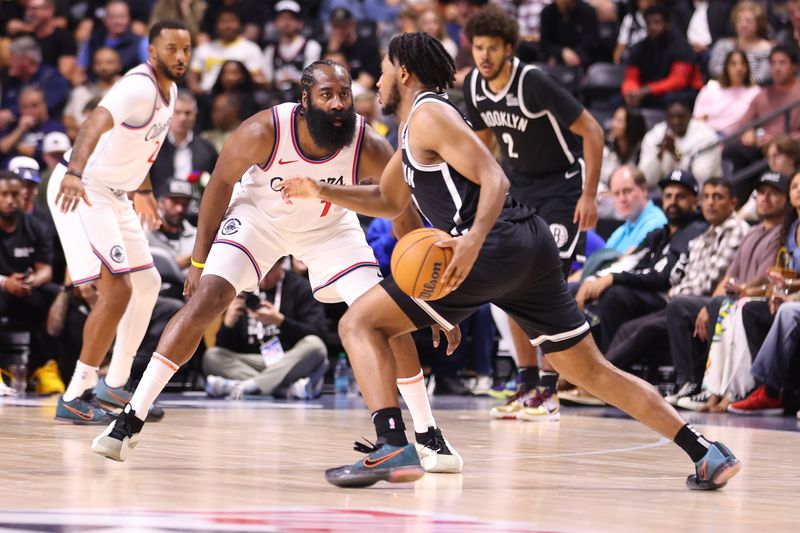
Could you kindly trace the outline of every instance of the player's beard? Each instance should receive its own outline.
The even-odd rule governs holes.
[[[488,76],[484,77],[485,80],[490,82],[494,80],[500,76],[505,66],[511,59],[510,57],[505,57],[500,63],[495,70]]]
[[[333,152],[351,144],[355,135],[356,114],[353,106],[344,110],[327,112],[321,109],[316,108],[310,100],[304,114],[309,132],[314,143],[321,148]],[[336,119],[341,119],[341,126],[333,124]]]
[[[385,102],[382,102],[382,112],[386,115],[394,115],[397,111],[400,103],[401,97],[398,87],[397,83],[393,83],[390,90]]]
[[[178,82],[182,81],[185,77],[188,70],[184,64],[184,74],[176,74],[171,71],[168,65],[159,58],[156,58],[156,65],[155,67],[158,72],[170,80],[174,82]]]

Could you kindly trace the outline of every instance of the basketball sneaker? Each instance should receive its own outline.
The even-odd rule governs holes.
[[[111,387],[107,385],[105,378],[101,378],[94,389],[94,393],[97,399],[103,404],[109,405],[113,408],[123,408],[130,400],[133,395],[133,391],[126,386],[116,387]],[[164,417],[165,413],[163,409],[155,404],[153,404],[148,411],[147,421],[154,422],[160,421]]]
[[[353,464],[326,470],[325,477],[328,482],[336,486],[350,488],[368,487],[379,481],[386,481],[392,483],[412,482],[422,478],[425,473],[414,445],[396,446],[379,442],[370,447],[356,441],[354,450],[369,454],[363,459]]]
[[[522,406],[521,410],[517,414],[517,419],[532,422],[547,422],[551,421],[555,422],[560,420],[560,407],[558,395],[555,391],[540,387],[528,393],[525,398],[521,400]]]
[[[716,397],[711,394],[710,392],[703,390],[692,396],[685,396],[677,400],[677,407],[688,410],[695,411],[707,411]]]
[[[230,396],[233,390],[239,382],[239,381],[228,379],[218,376],[212,375],[208,375],[206,379],[205,390],[208,396],[214,398],[222,398]]]
[[[70,401],[64,401],[63,396],[59,396],[56,409],[55,419],[84,425],[108,423],[112,419],[112,415],[105,410],[96,399],[91,389],[89,389],[80,396]]]
[[[518,414],[522,408],[521,398],[527,394],[526,392],[519,391],[507,399],[506,405],[492,407],[490,411],[491,417],[495,419],[516,419]]]
[[[697,384],[692,382],[686,382],[674,393],[664,397],[665,401],[674,406],[678,406],[678,402],[683,398],[687,398],[696,395],[701,391],[701,387]]]
[[[416,441],[415,446],[422,466],[426,472],[435,473],[461,473],[463,466],[463,459],[443,436],[440,428],[429,427],[425,433],[415,433],[415,437]]]
[[[687,477],[686,486],[693,490],[714,490],[724,487],[728,480],[738,473],[742,467],[741,463],[723,443],[719,442],[714,442],[708,450],[705,456],[695,464],[696,470],[695,474]]]
[[[116,461],[124,462],[138,443],[138,438],[144,424],[135,414],[130,405],[126,404],[121,413],[109,425],[102,433],[93,439],[91,447],[94,452]]]
[[[35,392],[40,395],[63,394],[65,391],[65,384],[61,378],[57,362],[51,359],[35,371],[32,376],[35,382]]]
[[[746,398],[733,403],[729,405],[727,411],[737,414],[750,415],[782,415],[784,410],[783,407],[783,400],[780,398],[772,398],[767,395],[765,384],[757,388]]]

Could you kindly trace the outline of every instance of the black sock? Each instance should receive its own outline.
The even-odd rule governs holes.
[[[701,459],[706,455],[707,451],[711,444],[704,436],[692,427],[692,425],[687,423],[680,429],[673,441],[686,452],[695,463]]]
[[[559,376],[557,372],[543,371],[541,372],[540,383],[540,387],[548,390],[551,392],[555,392],[557,388],[557,384]]]
[[[773,388],[768,385],[765,385],[765,393],[768,398],[774,399],[778,399],[781,397],[780,390],[776,389]]]
[[[372,418],[379,441],[396,446],[406,446],[408,443],[405,433],[405,426],[402,417],[401,411],[399,407],[392,407],[378,410],[372,414]]]
[[[539,376],[539,367],[520,367],[519,373],[521,381],[520,384],[520,389],[523,393],[534,389],[539,386],[540,379]]]

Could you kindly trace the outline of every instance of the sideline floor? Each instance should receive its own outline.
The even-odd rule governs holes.
[[[147,425],[134,455],[125,463],[116,463],[92,454],[89,442],[102,428],[53,423],[54,398],[0,401],[0,528],[4,531],[358,531],[459,532],[482,531],[796,531],[800,477],[798,420],[789,418],[757,419],[718,415],[692,418],[710,438],[723,440],[744,463],[745,469],[717,493],[691,492],[683,484],[693,465],[677,447],[612,409],[562,409],[562,422],[543,424],[488,420],[489,400],[436,399],[435,408],[439,424],[466,461],[463,475],[427,475],[415,484],[380,484],[368,489],[340,489],[327,484],[321,475],[325,468],[355,461],[361,456],[350,448],[359,436],[372,437],[371,423],[359,400],[333,399],[299,404],[276,401],[223,402],[175,395],[160,403],[168,409],[164,421]]]

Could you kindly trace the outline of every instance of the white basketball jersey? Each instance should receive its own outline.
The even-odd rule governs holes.
[[[113,128],[101,136],[85,167],[83,174],[86,180],[97,180],[112,189],[130,191],[138,188],[148,173],[167,135],[174,111],[177,89],[174,82],[171,86],[168,100],[160,90],[152,66],[145,63],[130,70],[125,76],[146,76],[155,84],[157,94],[153,106],[153,111],[148,122],[140,126],[133,126],[122,123],[114,124]],[[72,150],[63,156],[68,162]]]
[[[321,160],[315,160],[302,153],[296,134],[296,114],[301,105],[293,103],[284,103],[272,108],[275,131],[275,141],[271,155],[263,166],[253,165],[242,178],[242,189],[240,193],[246,195],[261,210],[268,221],[280,226],[284,230],[295,232],[309,232],[345,222],[358,225],[356,214],[339,206],[318,200],[294,199],[291,205],[285,203],[281,196],[279,184],[283,179],[293,177],[307,177],[332,184],[351,186],[357,184],[359,155],[365,128],[365,119],[357,114],[354,142]]]

